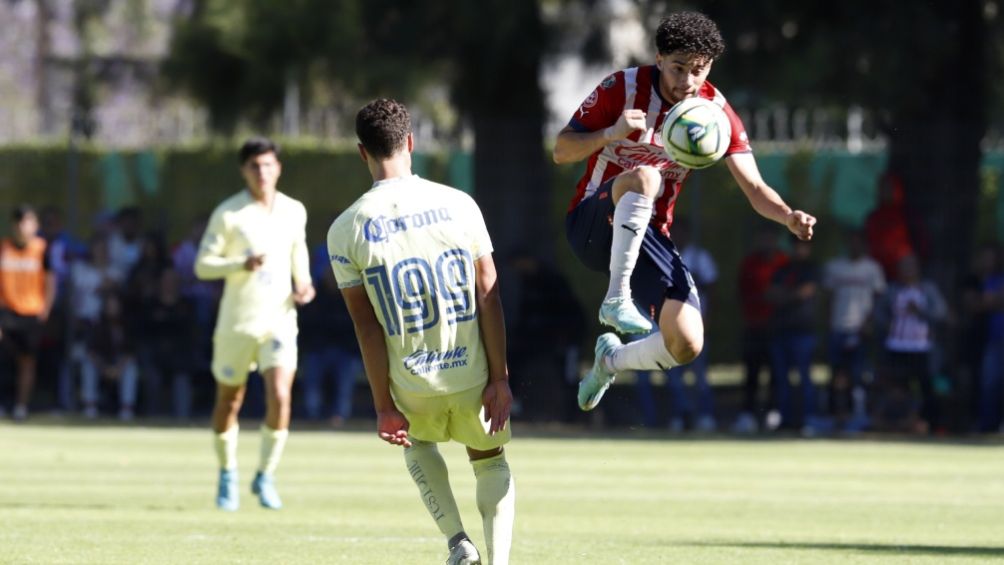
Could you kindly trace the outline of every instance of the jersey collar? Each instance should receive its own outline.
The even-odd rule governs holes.
[[[406,176],[401,176],[389,178],[374,182],[372,186],[370,190],[383,188],[387,187],[392,186],[400,182],[419,178],[419,175],[413,173],[413,174]]]

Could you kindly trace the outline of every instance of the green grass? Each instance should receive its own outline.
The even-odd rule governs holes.
[[[512,559],[513,564],[786,563],[975,563],[1004,559],[1004,449],[999,445],[854,441],[683,441],[660,437],[601,437],[586,431],[558,437],[530,437],[518,427],[508,455],[517,485],[517,518]],[[245,563],[432,564],[445,560],[445,545],[421,504],[398,449],[383,444],[370,432],[294,431],[277,478],[286,507],[278,512],[262,510],[245,490],[238,513],[220,513],[213,506],[216,473],[208,430],[194,429],[0,424],[0,563],[150,563],[195,564]],[[482,551],[484,546],[473,498],[474,478],[459,445],[442,448],[468,530]],[[248,430],[241,435],[241,482],[246,490],[257,458],[258,435]]]

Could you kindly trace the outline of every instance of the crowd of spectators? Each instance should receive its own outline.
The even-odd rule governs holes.
[[[734,324],[741,343],[741,383],[729,408],[722,407],[709,380],[708,349],[718,346],[712,340],[694,363],[669,371],[658,380],[648,373],[637,373],[635,423],[677,431],[752,433],[787,429],[810,435],[870,430],[914,433],[1001,432],[1004,415],[1004,255],[996,242],[981,243],[957,295],[946,297],[934,282],[925,278],[922,248],[907,229],[901,189],[891,174],[881,179],[878,204],[861,228],[844,230],[840,255],[822,259],[810,242],[783,240],[771,225],[755,229],[733,287],[721,283],[714,257],[698,244],[694,228],[684,217],[673,226],[673,237],[696,282],[705,318],[725,314],[712,308],[717,293],[737,291],[740,305]],[[0,291],[35,284],[40,292],[25,304],[5,304],[0,313],[0,413],[24,420],[31,404],[91,419],[106,416],[128,421],[139,415],[185,420],[208,413],[214,382],[209,374],[213,326],[221,285],[194,278],[193,265],[206,218],[195,219],[182,240],[170,245],[161,232],[145,229],[141,210],[127,206],[98,224],[91,237],[81,242],[65,231],[58,208],[35,211],[22,205],[13,214],[11,235],[1,242]],[[583,308],[566,276],[530,250],[518,250],[505,259],[505,300],[516,416],[526,420],[582,420],[572,398],[587,356],[582,345],[590,335]],[[312,250],[311,265],[318,296],[300,311],[300,367],[295,389],[294,416],[338,427],[358,413],[356,383],[366,382],[351,322],[321,245]],[[17,271],[29,264],[32,241],[46,242],[40,274]],[[653,383],[664,380],[668,403],[659,407]],[[253,384],[249,391],[248,410],[262,409]],[[33,398],[35,372],[40,375],[44,398]]]

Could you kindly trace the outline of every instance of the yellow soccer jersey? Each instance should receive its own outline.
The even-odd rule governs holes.
[[[390,377],[394,389],[419,396],[449,394],[484,385],[488,376],[487,362],[477,320],[474,261],[492,252],[492,245],[479,208],[472,198],[460,191],[413,176],[379,181],[335,220],[328,232],[329,255],[334,273],[341,288],[364,285],[375,312],[384,329],[389,356]]]
[[[302,203],[281,193],[276,193],[271,211],[255,201],[246,189],[223,201],[213,212],[200,245],[195,264],[196,275],[202,279],[225,278],[225,285],[216,324],[215,336],[241,334],[262,337],[273,331],[295,329],[296,312],[292,294],[292,281],[311,282],[308,253],[305,239],[306,211]],[[261,268],[253,272],[245,270],[243,266],[247,257],[264,253],[265,259]]]

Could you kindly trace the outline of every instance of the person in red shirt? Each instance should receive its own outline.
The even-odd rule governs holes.
[[[899,177],[893,173],[887,172],[879,179],[878,196],[878,203],[875,209],[870,212],[865,221],[864,227],[870,255],[879,263],[887,280],[896,280],[898,276],[898,265],[904,257],[914,255],[915,251],[908,226],[903,187]]]
[[[579,182],[566,219],[566,234],[576,255],[591,269],[610,273],[609,289],[599,311],[600,321],[622,333],[648,333],[657,319],[658,331],[624,346],[614,333],[602,334],[596,343],[594,367],[580,384],[578,400],[582,410],[594,409],[618,370],[664,370],[693,360],[702,351],[704,331],[695,284],[669,236],[675,202],[689,171],[671,160],[663,149],[660,133],[665,116],[675,103],[690,97],[703,97],[721,106],[731,122],[732,138],[723,160],[756,212],[781,224],[802,239],[811,239],[815,217],[788,206],[760,175],[741,120],[727,103],[723,94],[707,80],[712,64],[724,52],[724,43],[716,24],[702,13],[680,11],[664,19],[657,28],[655,64],[622,70],[607,77],[590,93],[557,138],[553,153],[555,163],[570,163],[589,158],[585,174]]]
[[[43,326],[50,313],[55,299],[56,285],[56,275],[49,269],[45,240],[37,235],[39,227],[38,215],[30,206],[20,205],[14,209],[12,216],[12,236],[0,241],[0,343],[15,359],[17,371],[17,393],[12,415],[16,421],[27,418],[28,406],[34,386],[37,363],[37,357]]]
[[[775,273],[789,262],[789,257],[777,246],[777,232],[770,226],[765,224],[758,228],[754,236],[752,250],[742,261],[739,271],[739,292],[744,327],[743,332],[742,357],[744,369],[743,408],[733,426],[733,431],[740,433],[751,433],[757,430],[758,404],[758,393],[761,369],[770,366],[770,321],[775,310],[768,298],[768,291]]]

